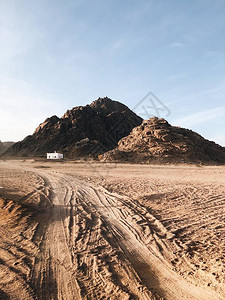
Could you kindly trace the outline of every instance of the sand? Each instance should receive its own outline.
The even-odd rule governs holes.
[[[81,162],[52,162],[29,160],[0,161],[0,299],[167,299],[171,300],[190,299],[225,299],[224,275],[225,245],[224,213],[225,205],[225,167],[169,166],[95,163]]]

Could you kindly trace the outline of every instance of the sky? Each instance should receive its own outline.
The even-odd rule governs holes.
[[[18,141],[33,133],[36,127],[48,117],[56,114],[60,117],[69,109],[76,106],[85,105],[100,97],[107,97],[124,103],[145,119],[153,115],[166,118],[171,124],[194,130],[206,138],[225,146],[225,0],[219,0],[99,0],[0,0],[0,141]]]

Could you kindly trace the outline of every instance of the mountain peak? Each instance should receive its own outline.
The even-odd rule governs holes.
[[[99,98],[91,103],[90,106],[93,109],[98,112],[106,113],[107,114],[112,112],[125,110],[129,110],[129,108],[125,105],[120,102],[113,100],[107,97],[103,97],[105,98]]]
[[[89,155],[96,156],[115,147],[120,139],[121,138],[129,134],[133,128],[141,124],[142,118],[139,117],[125,105],[119,102],[106,97],[102,98],[98,98],[89,105],[75,107],[68,111],[60,118],[53,116],[47,119],[37,127],[33,135],[27,137],[22,141],[16,144],[7,151],[6,155],[13,156],[38,156],[43,155],[56,149],[64,153],[67,157],[71,157],[75,158],[82,157]],[[115,129],[116,123],[118,127]]]

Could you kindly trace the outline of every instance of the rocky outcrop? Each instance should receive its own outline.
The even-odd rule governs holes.
[[[106,153],[102,157],[103,160],[112,161],[149,162],[164,163],[192,163],[215,164],[225,164],[225,148],[222,147],[213,142],[207,140],[198,134],[190,130],[178,127],[172,126],[165,120],[154,117],[148,120],[144,120],[141,125],[133,129],[129,135],[121,139],[116,148]]]
[[[98,155],[116,147],[119,140],[130,133],[133,128],[141,124],[142,119],[139,117],[126,106],[123,104],[105,97],[92,102],[90,105],[83,106],[79,106],[67,111],[60,119],[56,115],[46,119],[43,123],[38,126],[33,135],[27,136],[24,140],[13,145],[3,156],[45,156],[47,152],[58,151],[63,152],[66,158],[75,158],[86,157],[88,156],[97,157]]]

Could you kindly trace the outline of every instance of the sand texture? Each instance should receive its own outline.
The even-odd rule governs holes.
[[[170,300],[191,299],[225,299],[224,273],[225,269],[224,215],[225,199],[225,167],[163,166],[69,162],[50,162],[30,160],[0,161],[0,299],[166,299]]]

